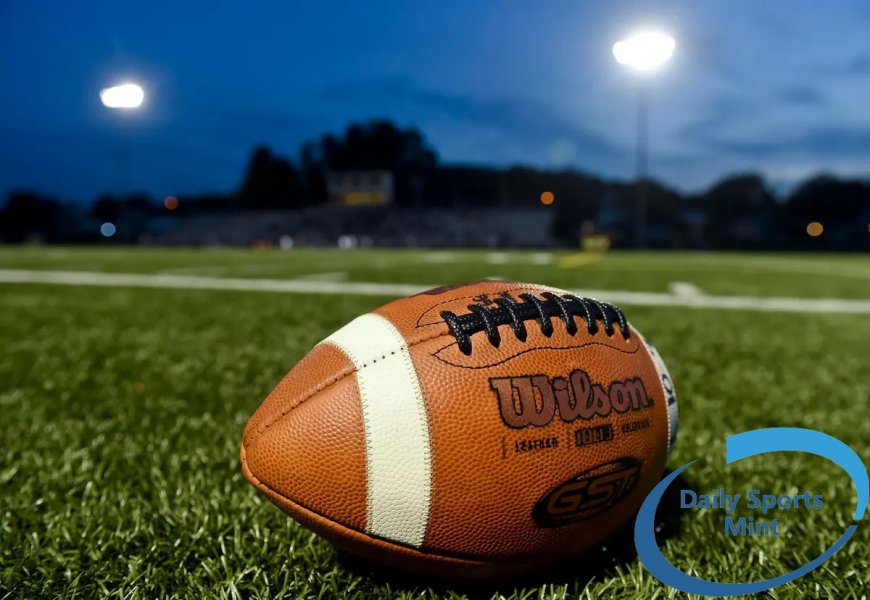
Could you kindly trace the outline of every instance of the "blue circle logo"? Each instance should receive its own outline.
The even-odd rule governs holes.
[[[841,441],[821,432],[799,428],[767,428],[737,434],[726,438],[726,464],[761,454],[786,451],[810,453],[826,458],[841,467],[850,477],[857,491],[857,502],[853,517],[854,521],[834,544],[815,559],[786,574],[762,581],[739,583],[714,582],[689,575],[672,565],[662,553],[655,539],[655,528],[654,523],[656,510],[666,489],[678,476],[696,461],[689,462],[673,472],[655,487],[646,498],[637,516],[634,532],[635,543],[639,558],[650,573],[665,584],[685,592],[709,596],[741,595],[759,592],[776,587],[803,576],[822,564],[841,548],[853,535],[867,508],[870,485],[866,468],[856,453]]]

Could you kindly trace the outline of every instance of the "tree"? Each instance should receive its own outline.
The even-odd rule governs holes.
[[[91,208],[90,215],[95,219],[101,222],[117,222],[122,211],[121,201],[113,196],[103,195],[98,198]]]
[[[760,175],[753,173],[743,173],[721,179],[701,195],[693,198],[688,204],[688,208],[697,210],[704,214],[707,220],[704,237],[704,245],[708,247],[726,247],[749,248],[768,247],[774,244],[777,233],[775,219],[779,211],[775,198]]]
[[[274,156],[268,148],[261,146],[254,149],[240,192],[240,198],[243,206],[252,209],[273,209],[290,208],[301,203],[301,189],[298,173],[289,160]]]
[[[821,175],[806,181],[794,191],[786,201],[784,213],[784,226],[791,244],[796,247],[803,247],[817,249],[822,248],[838,250],[870,249],[870,238],[867,234],[868,221],[870,221],[870,182],[858,180],[841,180],[831,176]],[[810,238],[806,230],[809,223],[814,221],[821,222],[825,232],[817,239]]]
[[[860,219],[870,207],[870,187],[867,182],[856,180],[842,180],[826,175],[821,175],[806,181],[793,192],[786,202],[787,214],[798,219],[833,223]]]
[[[306,143],[301,150],[301,162],[305,180],[306,189],[320,201],[326,201],[325,177],[331,171],[382,170],[392,172],[395,182],[395,192],[397,204],[419,206],[429,199],[427,185],[437,164],[437,155],[426,143],[421,133],[415,129],[401,129],[389,121],[376,120],[367,123],[350,125],[340,139],[332,135],[324,135],[319,141]]]
[[[775,199],[761,176],[753,173],[748,173],[731,176],[723,179],[714,184],[701,198],[701,205],[710,218],[716,222],[729,222],[744,218],[750,218],[765,215],[775,207]]]
[[[53,198],[43,197],[33,192],[12,192],[0,213],[0,239],[9,242],[19,242],[26,241],[35,237],[50,241],[55,238],[60,220],[61,206]]]

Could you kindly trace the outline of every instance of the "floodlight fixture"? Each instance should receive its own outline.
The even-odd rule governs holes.
[[[140,107],[144,100],[144,91],[141,86],[135,83],[124,83],[119,85],[108,87],[100,90],[100,99],[105,107],[115,109],[134,109]]]
[[[635,34],[614,44],[612,50],[615,59],[619,63],[641,72],[650,72],[655,70],[665,63],[672,57],[676,44],[674,38],[664,33],[652,31],[643,31]]]

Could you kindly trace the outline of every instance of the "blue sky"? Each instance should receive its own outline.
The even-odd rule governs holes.
[[[254,145],[267,144],[280,154],[295,156],[301,143],[326,131],[339,132],[350,121],[383,116],[421,128],[444,162],[578,168],[614,179],[633,176],[636,78],[613,62],[611,43],[639,26],[654,25],[669,31],[678,41],[673,61],[651,80],[651,173],[684,191],[703,188],[724,174],[758,169],[777,185],[785,185],[822,170],[850,176],[870,176],[870,4],[859,0],[826,2],[790,1],[552,2],[383,2],[263,3],[113,2],[62,3],[3,0],[0,13],[0,193],[27,187],[76,201],[117,189],[119,138],[130,140],[131,186],[156,196],[235,189]],[[116,115],[99,105],[99,87],[130,78],[146,87],[146,106],[136,114]]]

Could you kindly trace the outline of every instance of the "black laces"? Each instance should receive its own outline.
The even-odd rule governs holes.
[[[555,332],[550,318],[557,317],[563,322],[569,335],[574,335],[578,332],[577,316],[582,318],[588,334],[594,336],[599,332],[599,321],[608,336],[614,335],[616,325],[625,339],[631,337],[627,321],[621,310],[611,304],[588,298],[582,298],[569,294],[559,296],[550,292],[543,292],[541,298],[524,292],[517,297],[523,302],[518,302],[507,293],[487,303],[468,305],[469,313],[458,315],[448,310],[440,313],[456,340],[460,350],[467,355],[472,352],[471,335],[485,331],[488,340],[496,348],[502,340],[497,327],[510,324],[515,335],[521,342],[527,339],[525,321],[535,320],[544,336],[549,337]]]

